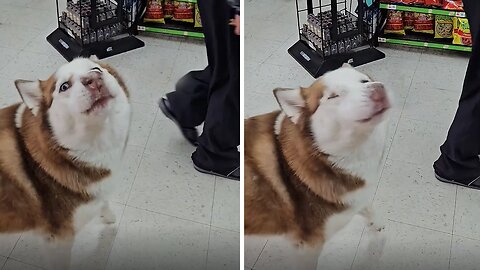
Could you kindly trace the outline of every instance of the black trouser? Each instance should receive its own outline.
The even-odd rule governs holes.
[[[239,153],[236,149],[240,142],[240,39],[234,32],[232,27],[228,25],[232,15],[232,8],[228,5],[226,0],[198,0],[198,3],[205,35],[205,41],[207,49],[208,65],[203,71],[192,71],[179,80],[176,86],[176,91],[166,95],[174,114],[181,125],[185,127],[192,127],[197,126],[204,122],[203,132],[198,141],[199,145],[191,157],[195,164],[205,169],[209,169],[219,172],[229,172],[239,166]]]
[[[441,156],[434,164],[435,170],[441,177],[467,185],[480,176],[480,161],[479,157],[480,151],[480,1],[476,0],[463,0],[466,13],[469,20],[471,32],[473,37],[473,49],[464,81],[463,90],[460,99],[458,108],[453,122],[449,130],[447,138],[445,142],[441,147]],[[480,179],[477,183],[480,184]]]

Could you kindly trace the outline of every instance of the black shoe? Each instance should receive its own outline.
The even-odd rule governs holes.
[[[442,177],[436,172],[434,171],[436,179],[442,182],[446,183],[453,184],[469,188],[476,189],[480,190],[480,176],[467,183],[463,183],[458,181],[446,179],[447,178]]]
[[[196,128],[194,127],[184,127],[180,125],[180,124],[175,117],[172,111],[169,103],[167,99],[162,97],[159,101],[158,104],[160,108],[164,115],[175,123],[179,128],[182,134],[186,140],[190,142],[193,146],[197,146],[198,144],[198,132]]]
[[[240,180],[240,167],[238,167],[233,170],[229,172],[217,172],[210,170],[201,168],[197,165],[194,162],[194,168],[198,171],[202,173],[208,174],[225,178],[238,181]]]

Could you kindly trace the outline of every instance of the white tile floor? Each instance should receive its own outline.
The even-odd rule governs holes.
[[[73,264],[75,269],[239,269],[239,182],[221,179],[197,173],[192,166],[190,155],[194,149],[182,139],[174,124],[166,120],[155,104],[158,98],[172,89],[177,79],[190,70],[203,68],[206,64],[206,51],[202,43],[183,40],[141,36],[146,43],[145,48],[107,59],[108,63],[119,69],[131,91],[134,113],[130,139],[124,162],[123,178],[118,179],[117,189],[112,200],[118,223],[114,227],[105,229],[98,221],[92,222],[79,236],[74,248]],[[20,101],[13,84],[14,79],[46,79],[64,60],[44,39],[55,27],[55,0],[18,1],[1,1],[0,7],[0,107]],[[0,270],[26,269],[43,269],[47,268],[38,240],[29,233],[0,237]]]
[[[395,92],[396,100],[390,127],[391,143],[388,154],[373,202],[378,215],[386,220],[387,242],[385,252],[378,269],[424,269],[448,269],[452,270],[479,269],[480,241],[480,212],[478,208],[480,201],[480,192],[441,183],[434,178],[432,164],[439,154],[439,147],[443,142],[455,112],[468,59],[456,54],[395,47],[380,47],[388,55],[385,59],[358,68],[385,83]],[[246,0],[245,5],[245,117],[278,109],[271,91],[277,87],[294,87],[311,85],[313,78],[295,62],[286,51],[297,39],[295,5],[294,0]],[[319,269],[352,269],[361,237],[362,227],[357,224],[352,224],[326,247],[319,261]],[[273,253],[282,253],[273,241],[254,241],[245,247],[245,269],[283,269],[281,259],[274,258]]]

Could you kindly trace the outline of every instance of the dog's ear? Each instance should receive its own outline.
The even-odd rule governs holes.
[[[15,80],[15,85],[25,105],[32,111],[34,115],[36,115],[40,106],[42,99],[42,91],[40,85],[40,81]]]
[[[301,88],[295,89],[290,89],[278,88],[273,91],[277,101],[281,108],[284,113],[296,124],[302,112],[302,111],[305,106],[305,101],[303,97],[302,98]]]
[[[341,66],[344,67],[349,68],[353,68],[353,66],[352,65],[348,63],[345,63]]]

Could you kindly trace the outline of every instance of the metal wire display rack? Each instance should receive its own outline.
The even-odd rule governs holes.
[[[378,43],[378,35],[382,14],[379,9],[379,2],[375,1],[369,5],[365,4],[363,0],[334,0],[328,1],[317,0],[314,6],[314,0],[302,0],[302,4],[306,2],[306,7],[300,7],[300,0],[296,0],[299,40],[293,46],[288,49],[289,54],[310,73],[313,77],[317,78],[326,72],[340,67],[345,63],[357,66],[384,58],[385,54],[375,48]]]
[[[59,6],[59,0],[56,1],[58,24],[58,28],[47,37],[47,41],[66,59],[70,61],[77,57],[82,56],[87,57],[95,54],[99,59],[104,58],[145,46],[145,43],[133,36],[136,26],[137,12],[141,10],[141,6],[136,5],[142,1],[126,0],[71,0],[61,1],[62,6]]]

